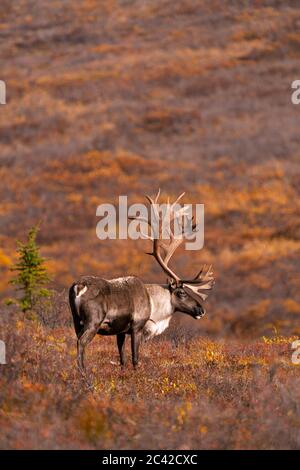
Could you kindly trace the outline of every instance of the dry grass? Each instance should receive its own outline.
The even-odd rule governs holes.
[[[205,262],[214,264],[217,276],[216,291],[208,306],[211,316],[201,326],[207,334],[236,334],[236,321],[239,333],[253,338],[271,332],[274,326],[287,335],[299,333],[297,309],[286,302],[291,299],[299,305],[299,190],[300,186],[298,108],[291,105],[289,85],[298,74],[297,32],[300,11],[293,2],[262,1],[254,8],[245,6],[242,2],[217,1],[213,2],[184,0],[176,6],[168,0],[149,2],[78,1],[54,2],[42,0],[38,9],[31,10],[27,1],[15,5],[8,1],[2,11],[2,79],[7,81],[8,103],[0,117],[1,180],[6,183],[0,187],[1,244],[0,263],[0,292],[2,297],[11,295],[6,286],[10,277],[9,262],[14,260],[15,237],[23,237],[27,228],[41,219],[42,229],[39,240],[53,276],[55,289],[65,288],[80,274],[91,273],[109,277],[132,273],[149,280],[163,279],[158,270],[143,254],[145,244],[128,241],[100,243],[95,237],[96,207],[102,202],[116,203],[119,194],[128,194],[130,203],[141,201],[143,194],[163,187],[165,196],[187,190],[189,201],[205,203],[205,250],[177,258],[176,265],[180,272],[187,274]],[[264,316],[255,305],[265,305]]]
[[[76,345],[73,331],[68,327],[52,329],[14,318],[0,330],[5,332],[8,349],[8,364],[1,367],[0,405],[1,448],[70,449],[118,448],[243,449],[298,448],[300,444],[299,399],[299,376],[297,367],[291,364],[291,338],[261,339],[252,344],[212,341],[207,338],[195,338],[185,342],[182,334],[175,348],[173,331],[169,339],[165,338],[143,345],[141,362],[138,371],[134,372],[130,365],[123,371],[118,367],[115,338],[96,338],[89,347],[87,356],[88,376],[93,388],[89,391],[75,368]]]

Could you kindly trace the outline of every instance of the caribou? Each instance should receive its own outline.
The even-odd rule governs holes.
[[[125,341],[126,335],[131,335],[131,344],[132,362],[134,369],[138,364],[140,342],[161,334],[168,327],[173,314],[178,311],[191,316],[198,321],[205,313],[202,303],[206,299],[214,284],[214,278],[212,268],[202,268],[195,277],[188,279],[182,278],[168,265],[177,248],[186,240],[187,232],[181,225],[180,237],[171,227],[184,213],[184,208],[178,209],[178,201],[183,197],[184,193],[179,196],[174,203],[167,202],[167,209],[163,217],[158,208],[160,190],[155,198],[146,197],[160,229],[154,233],[151,229],[151,236],[144,235],[152,241],[152,250],[148,254],[152,255],[167,276],[167,284],[154,284],[146,283],[136,276],[128,276],[108,280],[95,276],[83,276],[69,288],[69,299],[77,340],[77,362],[80,371],[85,375],[84,352],[86,347],[96,335],[116,335],[121,367],[125,364]],[[169,224],[169,235],[168,240],[163,238],[162,228],[167,217]],[[137,216],[130,218],[149,225],[153,229],[152,220]],[[192,217],[189,222],[193,233],[198,229]]]

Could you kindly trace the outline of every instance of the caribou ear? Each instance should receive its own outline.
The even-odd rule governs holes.
[[[178,286],[178,282],[171,278],[168,278],[168,284],[169,288],[171,291],[175,290],[175,289],[180,286]]]

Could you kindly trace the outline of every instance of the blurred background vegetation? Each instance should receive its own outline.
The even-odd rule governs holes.
[[[142,448],[146,443],[153,448],[299,448],[299,372],[291,363],[291,341],[300,335],[300,224],[299,107],[291,104],[291,83],[299,77],[300,39],[300,4],[295,0],[150,0],[38,0],[0,1],[0,78],[7,84],[7,104],[0,107],[0,339],[6,341],[8,365],[0,367],[0,448]],[[119,195],[129,195],[129,204],[143,201],[143,193],[155,193],[160,186],[164,197],[187,193],[186,202],[205,203],[205,249],[194,253],[181,251],[173,262],[181,274],[194,274],[203,263],[214,264],[216,287],[207,302],[207,315],[199,323],[180,315],[165,335],[143,348],[140,373],[118,371],[115,338],[96,339],[89,348],[87,363],[95,388],[87,393],[74,367],[76,354],[74,334],[66,296],[68,286],[82,273],[108,277],[136,274],[146,281],[164,282],[164,274],[146,254],[146,241],[115,240],[102,242],[96,238],[96,207],[103,202],[117,204]],[[24,318],[17,307],[5,306],[3,300],[13,295],[11,266],[17,262],[16,238],[25,242],[27,231],[41,220],[37,241],[52,281],[48,286],[54,296],[36,308],[38,322]]]
[[[151,259],[144,255],[145,242],[113,241],[100,242],[95,235],[97,205],[103,202],[117,203],[119,194],[128,194],[130,203],[142,201],[144,192],[152,193],[162,186],[165,195],[175,196],[185,189],[188,194],[188,201],[205,203],[205,249],[195,253],[181,253],[176,260],[177,270],[188,275],[205,262],[214,264],[217,280],[215,291],[208,301],[208,317],[201,324],[201,330],[218,335],[241,334],[253,337],[270,332],[274,325],[283,332],[299,333],[300,298],[299,283],[299,193],[300,189],[298,107],[291,104],[291,82],[297,78],[300,49],[300,7],[293,1],[256,1],[251,8],[241,1],[105,1],[51,2],[43,0],[33,7],[32,1],[11,2],[4,0],[1,9],[1,78],[7,83],[7,104],[0,109],[0,225],[0,290],[3,297],[9,295],[10,264],[15,262],[15,239],[23,237],[31,226],[42,219],[39,241],[54,282],[53,287],[60,291],[81,274],[94,274],[106,277],[135,274],[149,281],[164,281],[164,277]]]

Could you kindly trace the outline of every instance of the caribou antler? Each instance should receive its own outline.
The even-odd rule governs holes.
[[[206,295],[200,290],[207,290],[212,288],[214,282],[213,275],[211,268],[208,269],[207,273],[203,275],[203,267],[194,278],[185,280],[179,277],[169,266],[169,261],[177,249],[185,240],[187,235],[195,234],[198,229],[197,224],[193,224],[193,217],[187,219],[188,223],[188,228],[184,229],[182,225],[178,221],[183,217],[187,217],[186,207],[177,208],[177,204],[184,195],[184,191],[171,205],[169,199],[167,203],[165,214],[161,216],[158,206],[158,202],[160,194],[160,189],[154,198],[147,196],[154,219],[155,228],[153,227],[152,220],[139,216],[130,218],[142,222],[146,222],[151,227],[151,236],[144,234],[145,238],[152,240],[153,244],[152,251],[148,254],[154,257],[168,277],[172,278],[177,284],[183,285],[193,293],[200,296],[203,300]],[[175,234],[171,227],[171,224],[179,223],[180,233]],[[167,230],[169,238],[169,243],[162,237]],[[165,226],[167,221],[168,227]]]
[[[130,216],[130,220],[135,220],[146,223],[150,226],[152,236],[142,233],[144,237],[153,241],[153,247],[151,252],[146,254],[154,256],[154,257],[167,275],[172,278],[178,283],[180,282],[180,278],[168,265],[169,260],[179,245],[184,241],[184,237],[176,238],[170,227],[171,223],[179,218],[184,212],[186,208],[181,208],[178,212],[174,209],[179,200],[183,197],[184,193],[179,196],[173,204],[168,201],[166,208],[166,212],[163,217],[160,214],[158,206],[158,201],[160,194],[160,188],[154,199],[146,194],[146,198],[150,204],[151,211],[155,221],[139,216]],[[170,243],[168,244],[162,241],[165,229],[166,229],[165,223],[167,220],[170,226],[167,228],[170,239]],[[162,249],[164,253],[163,257],[161,253]]]
[[[204,302],[208,296],[209,291],[213,288],[215,282],[213,274],[212,266],[210,266],[205,274],[202,274],[205,268],[205,265],[201,271],[196,278],[190,281],[182,281],[184,289],[187,289],[188,293],[192,293],[200,297]]]
[[[150,203],[156,218],[161,223],[157,234],[157,238],[153,237],[153,250],[150,254],[154,257],[167,275],[176,281],[177,284],[181,283],[181,278],[170,268],[168,264],[171,258],[177,249],[185,240],[187,235],[190,235],[191,231],[195,233],[197,228],[196,224],[192,224],[193,218],[187,219],[188,223],[188,227],[186,231],[180,221],[182,217],[187,217],[186,208],[184,207],[177,208],[177,204],[181,200],[185,193],[181,193],[173,203],[167,202],[165,213],[161,218],[157,206],[158,199],[160,194],[160,189],[154,200],[148,197],[147,198]],[[177,222],[181,233],[175,234],[171,227],[173,222],[174,227]],[[169,236],[169,243],[163,240],[164,233]],[[153,201],[157,205],[153,207]],[[162,256],[161,250],[163,250],[163,254]],[[166,228],[166,223],[168,224]]]

